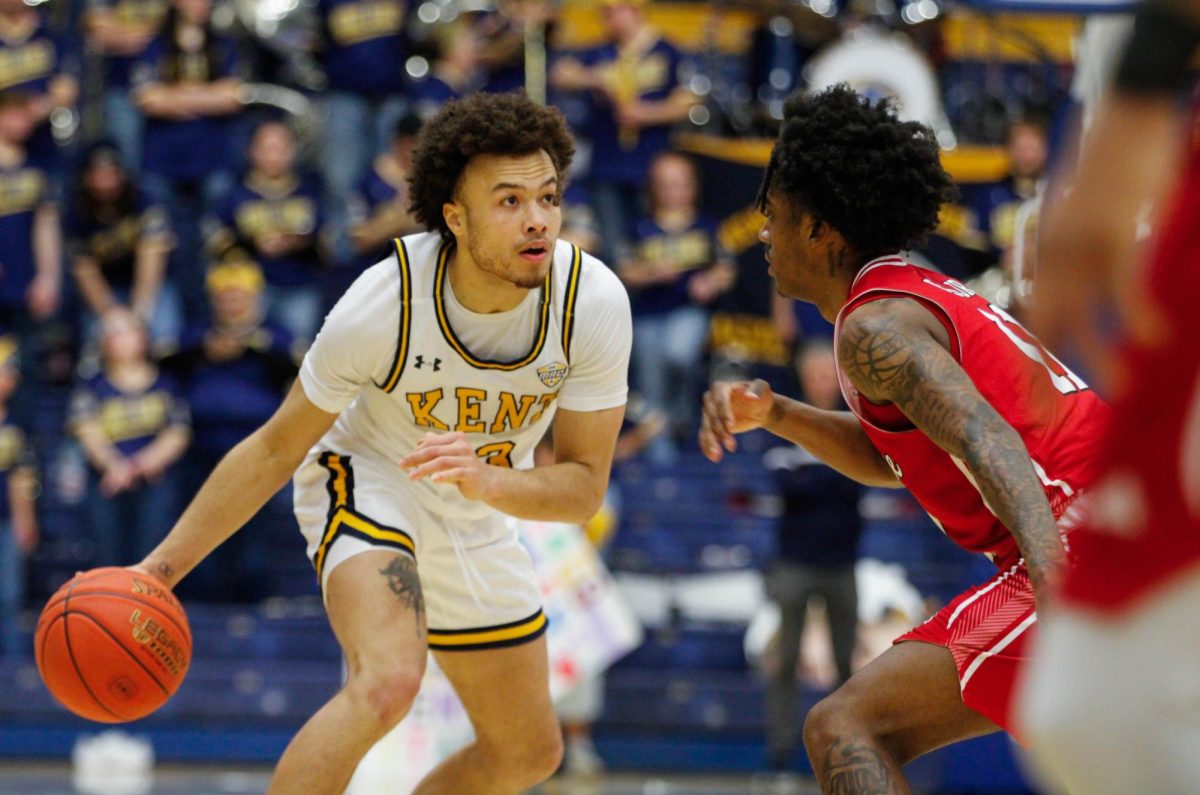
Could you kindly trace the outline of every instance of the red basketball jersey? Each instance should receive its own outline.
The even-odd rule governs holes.
[[[1065,597],[1070,601],[1095,608],[1120,609],[1200,565],[1200,341],[1197,300],[1200,295],[1200,150],[1198,146],[1164,220],[1140,287],[1146,291],[1169,333],[1157,346],[1129,344],[1120,352],[1128,383],[1113,401],[1114,421],[1102,448],[1103,473],[1095,489],[1090,521],[1071,537],[1075,565],[1065,581]]]
[[[864,304],[884,298],[907,297],[920,302],[943,325],[950,339],[951,353],[987,401],[1020,434],[1029,452],[1057,519],[1095,476],[1098,444],[1109,412],[1107,407],[1084,382],[1047,351],[1015,319],[956,280],[909,263],[899,257],[883,257],[866,264],[852,284],[848,302],[839,314],[836,326],[838,335],[845,317]],[[962,548],[986,554],[1001,569],[1009,568],[1022,558],[1014,537],[987,506],[963,462],[949,455],[910,422],[893,404],[878,405],[861,396],[839,368],[844,397],[866,433],[892,469],[941,529]]]

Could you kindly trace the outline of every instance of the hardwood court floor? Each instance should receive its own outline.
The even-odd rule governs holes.
[[[683,776],[621,773],[587,778],[557,777],[530,795],[817,795],[818,791],[811,783],[798,778],[783,779],[771,776],[738,777]],[[156,770],[152,790],[115,790],[110,793],[92,792],[86,795],[262,795],[268,782],[269,770],[255,767],[240,768],[212,766],[164,766]],[[0,763],[0,795],[84,795],[72,785],[69,764],[59,763]]]

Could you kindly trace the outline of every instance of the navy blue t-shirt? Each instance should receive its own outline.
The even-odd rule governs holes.
[[[639,261],[669,264],[678,274],[677,279],[670,283],[630,289],[631,305],[635,315],[653,315],[666,313],[691,303],[687,290],[688,279],[697,271],[709,268],[722,254],[717,239],[717,222],[709,217],[700,216],[683,231],[667,232],[650,218],[643,218],[636,223],[634,239],[635,256]]]
[[[404,46],[405,4],[400,0],[320,0],[318,5],[324,42],[323,63],[330,88],[376,98],[403,92],[405,85],[405,66],[406,54]]]
[[[36,274],[36,264],[34,254],[33,230],[36,211],[40,206],[51,202],[51,185],[47,170],[34,164],[27,159],[26,163],[10,168],[0,167],[0,307],[15,308],[24,305],[26,293]]]
[[[592,180],[629,185],[642,185],[653,157],[669,148],[670,125],[657,125],[622,131],[617,124],[613,108],[603,99],[593,95],[592,129],[590,133],[593,144],[592,165]],[[661,39],[643,55],[632,68],[625,70],[619,65],[617,47],[611,44],[587,51],[580,58],[585,65],[599,70],[606,84],[617,95],[645,101],[659,101],[668,98],[679,86],[680,53],[674,46]]]
[[[39,96],[47,94],[52,80],[61,74],[75,74],[78,70],[77,60],[68,40],[51,32],[45,19],[41,18],[27,37],[20,41],[0,38],[0,90],[16,89],[28,94]],[[45,121],[35,129],[26,147],[32,159],[49,167],[57,163],[57,153],[49,123]]]
[[[88,211],[77,203],[73,204],[66,216],[64,225],[68,252],[73,256],[87,256],[94,259],[111,286],[122,289],[131,289],[134,280],[137,248],[142,242],[151,239],[167,240],[170,233],[168,217],[165,209],[145,196],[139,196],[134,206],[127,211],[115,206]]]
[[[780,446],[769,450],[764,457],[764,464],[771,471],[784,502],[784,511],[779,520],[777,555],[782,560],[803,565],[830,567],[848,566],[855,564],[862,524],[858,506],[862,486],[832,469],[798,446]]]
[[[226,361],[210,361],[204,354],[203,342],[211,327],[193,328],[183,336],[180,350],[164,361],[164,366],[179,374],[191,412],[194,433],[193,450],[207,458],[218,459],[270,418],[281,403],[287,386],[297,371],[293,353],[293,337],[287,330],[273,324],[265,323],[246,336],[246,349],[240,357]]]
[[[181,181],[198,181],[213,172],[229,169],[234,158],[231,117],[210,116],[183,120],[147,118],[143,146],[143,170]],[[233,45],[222,37],[215,37],[216,55],[214,67],[211,71],[204,51],[181,55],[176,70],[168,62],[165,33],[152,40],[133,68],[133,84],[138,87],[156,83],[209,83],[236,76],[236,55]],[[175,80],[174,75],[186,76]]]
[[[132,456],[152,442],[160,433],[169,427],[187,427],[190,423],[188,407],[177,379],[169,373],[159,372],[154,381],[144,389],[130,392],[123,391],[111,382],[105,373],[101,372],[83,381],[77,388],[72,398],[70,417],[72,426],[88,420],[97,422],[107,439],[126,457]]]
[[[159,28],[165,18],[169,5],[168,0],[89,0],[89,8],[110,11],[116,22],[142,29],[153,30]],[[130,86],[133,67],[142,52],[125,55],[112,55],[104,57],[105,69],[105,85],[109,88],[126,88]]]
[[[281,188],[272,188],[258,184],[248,176],[240,182],[215,215],[222,230],[217,233],[229,241],[246,249],[262,269],[267,283],[277,286],[294,287],[312,283],[321,265],[318,236],[325,219],[321,191],[315,179],[307,177],[297,179]],[[310,245],[279,257],[268,257],[257,249],[254,240],[259,236],[272,233],[301,235],[310,238]]]
[[[402,189],[407,197],[407,185],[397,187],[380,172],[376,161],[359,183],[350,203],[351,215],[351,222],[355,224],[368,220],[381,205],[396,201]],[[380,245],[377,249],[356,254],[350,263],[355,272],[360,272],[380,261],[384,257],[391,253],[391,242]]]
[[[437,76],[430,75],[420,81],[412,81],[409,86],[408,95],[415,108],[418,115],[425,119],[432,117],[445,105],[452,101],[456,100],[474,89],[469,88],[464,91],[459,91]]]

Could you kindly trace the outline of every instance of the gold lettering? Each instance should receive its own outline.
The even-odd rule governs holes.
[[[543,394],[539,401],[541,407],[536,415],[530,419],[530,424],[536,423],[543,415],[557,397],[558,392]]]
[[[480,389],[458,387],[455,392],[458,403],[458,419],[454,430],[469,433],[486,433],[486,423],[480,420],[481,402],[487,399],[487,391]]]
[[[518,398],[514,394],[502,391],[499,396],[499,406],[489,432],[495,434],[508,429],[516,430],[522,427],[531,408],[537,401],[537,395],[521,395],[519,408],[517,404]]]
[[[405,397],[409,403],[412,410],[414,422],[419,426],[447,432],[450,427],[434,416],[432,412],[443,397],[443,390],[439,388],[423,393],[406,393]]]

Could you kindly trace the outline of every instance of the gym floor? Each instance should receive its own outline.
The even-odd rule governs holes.
[[[0,764],[0,795],[247,795],[264,793],[271,772],[267,768],[197,767],[164,766],[156,769],[152,790],[113,787],[103,792],[99,790],[80,791],[73,786],[69,763]],[[797,777],[762,776],[750,777],[702,777],[623,774],[585,778],[557,777],[535,792],[539,795],[815,795],[819,792],[812,783]]]

